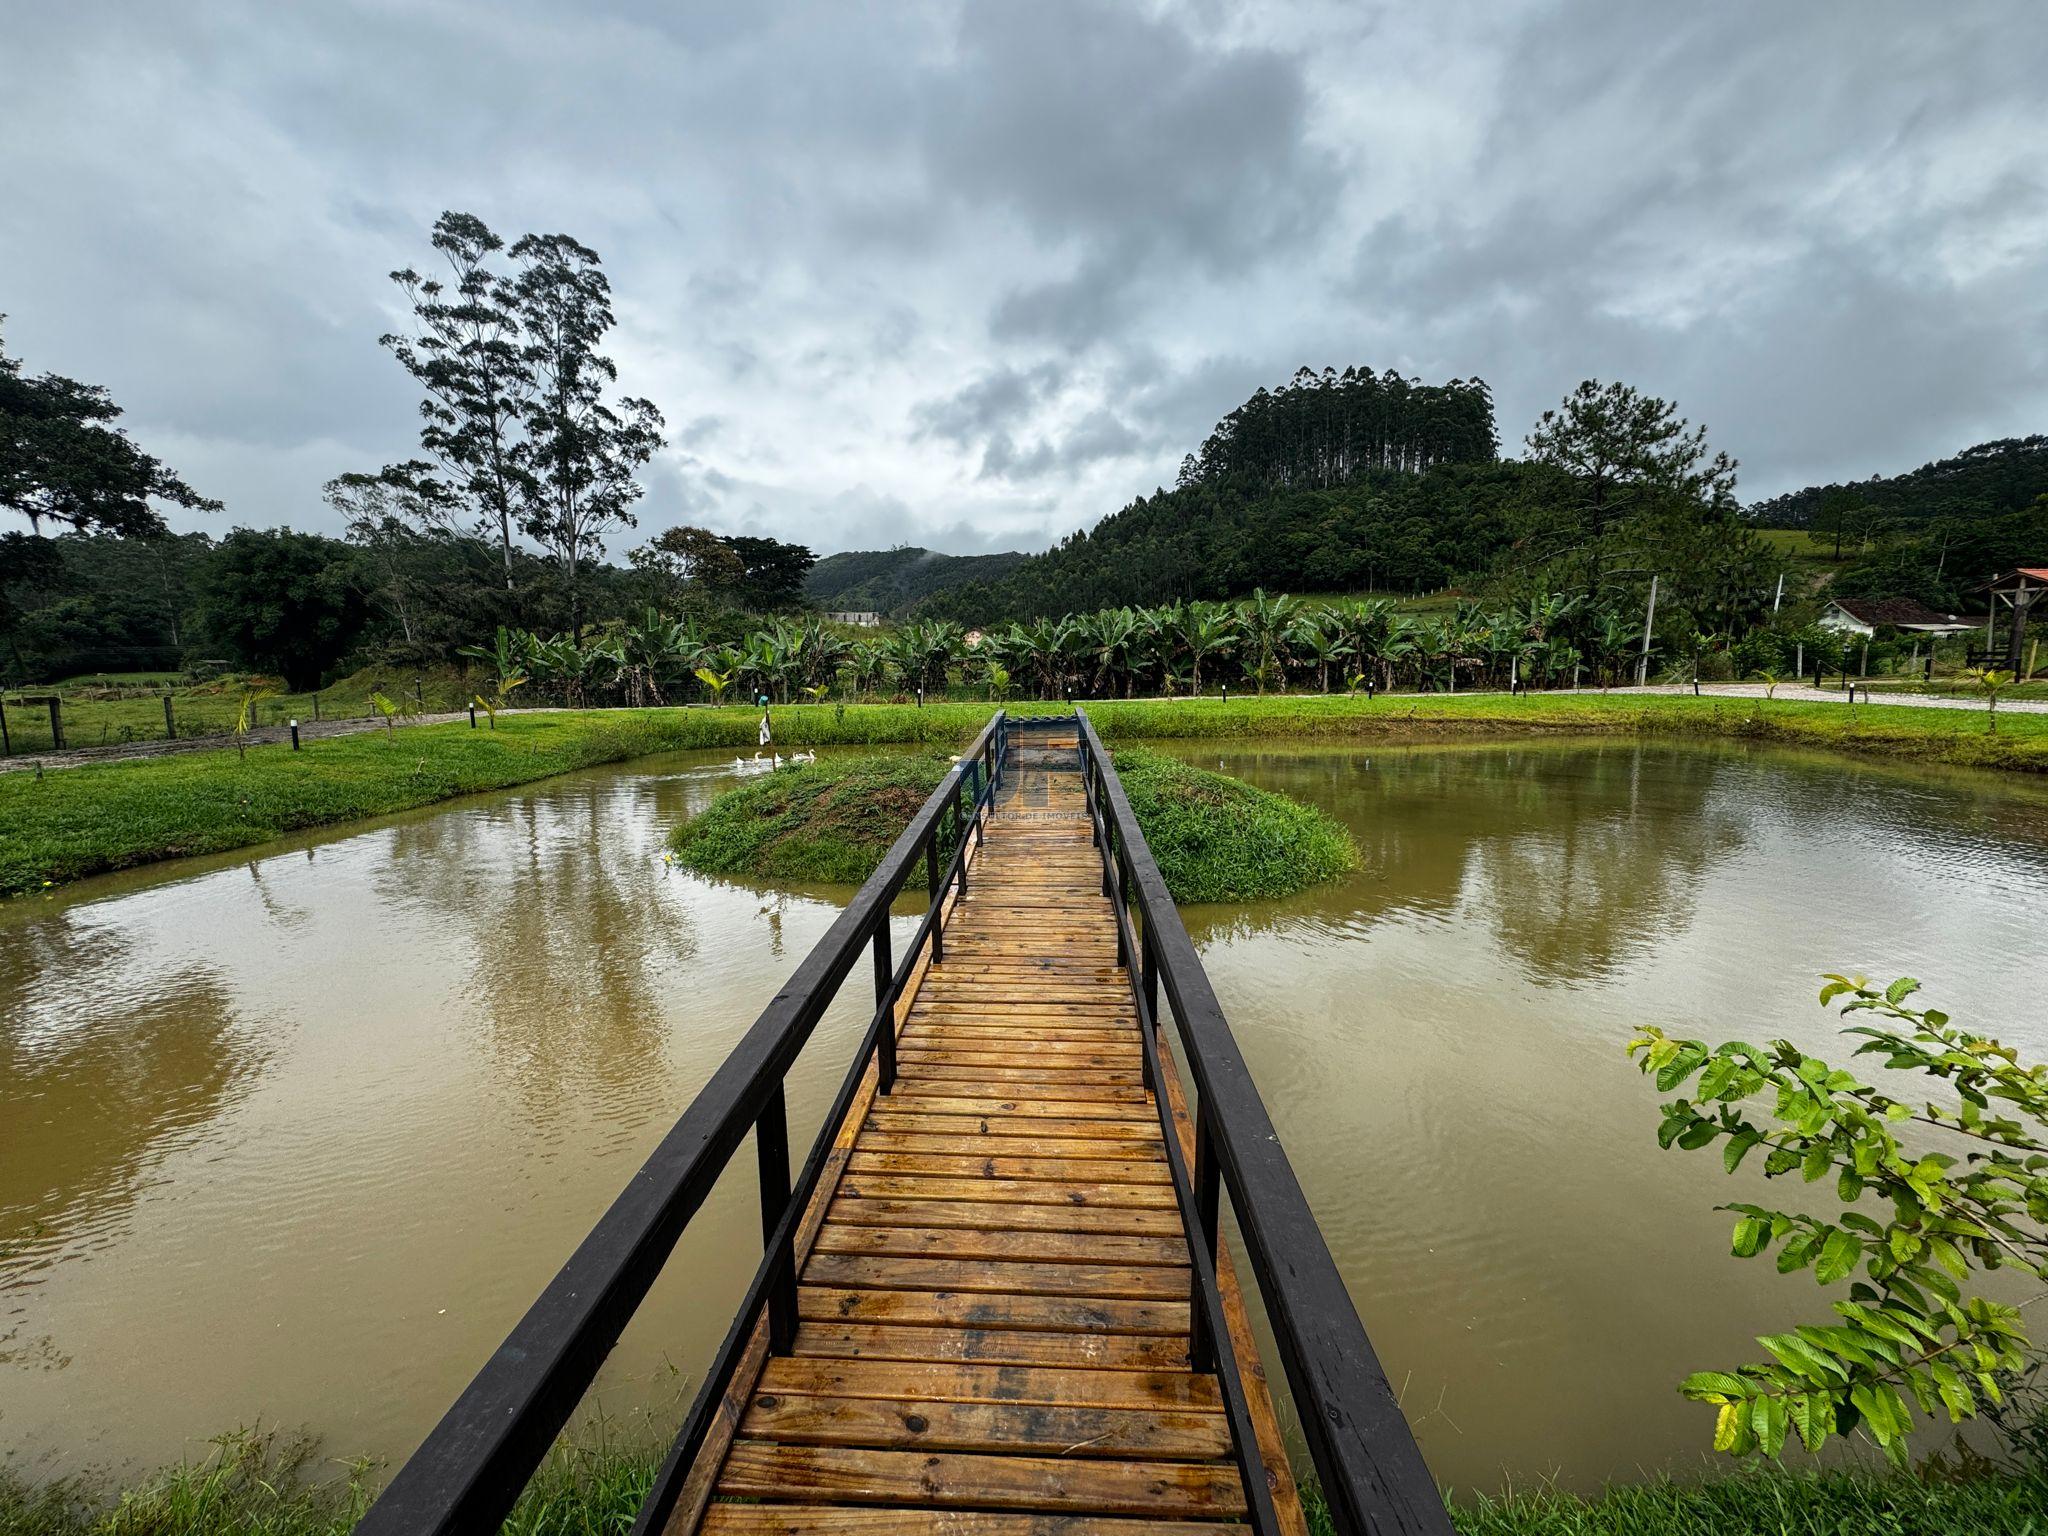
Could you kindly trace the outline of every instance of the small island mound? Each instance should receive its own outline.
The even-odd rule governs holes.
[[[781,769],[728,791],[672,834],[670,847],[678,862],[701,873],[741,880],[857,884],[866,879],[944,775],[953,759],[942,754],[843,757]],[[1171,893],[1178,903],[1278,898],[1356,868],[1358,852],[1346,829],[1319,810],[1149,750],[1116,749],[1115,765]]]

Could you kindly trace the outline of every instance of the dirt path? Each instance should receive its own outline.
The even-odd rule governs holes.
[[[1889,691],[1868,692],[1858,685],[1855,703],[1860,706],[1893,706],[1986,712],[1986,703],[1980,698],[1960,697]],[[1844,691],[1797,684],[1779,684],[1772,696],[1777,701],[1815,702],[1842,705],[1852,702]],[[1760,699],[1765,698],[1765,684],[1703,683],[1698,690],[1701,696]],[[1636,688],[1614,688],[1610,695],[1643,694],[1685,695],[1693,692],[1690,684],[1662,684]],[[2048,700],[2012,700],[1999,703],[1998,713],[2048,713]]]

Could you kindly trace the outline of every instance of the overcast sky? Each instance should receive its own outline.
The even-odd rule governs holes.
[[[666,412],[670,440],[648,477],[641,533],[678,521],[845,547],[1038,548],[1164,482],[1222,413],[1305,362],[1489,380],[1506,447],[1582,376],[1619,377],[1672,399],[1740,461],[1746,500],[1814,481],[1899,471],[1982,439],[2048,430],[2048,7],[2019,3],[1409,4],[977,0],[949,3],[428,0],[318,4],[0,0],[0,302],[10,354],[112,388],[136,437],[229,510],[181,525],[336,527],[320,484],[412,452],[416,394],[376,338],[403,319],[387,272],[431,259],[426,231],[443,208],[473,211],[503,234],[566,231],[601,251],[615,289],[622,382]]]

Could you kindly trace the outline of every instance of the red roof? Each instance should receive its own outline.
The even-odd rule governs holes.
[[[1932,627],[1959,626],[1960,622],[1954,615],[1940,613],[1911,598],[1876,598],[1839,597],[1831,599],[1833,605],[1865,625]]]

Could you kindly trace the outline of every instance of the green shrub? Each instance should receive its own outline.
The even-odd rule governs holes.
[[[782,769],[728,791],[671,836],[671,851],[681,863],[704,874],[747,880],[856,883],[866,879],[945,773],[951,759],[942,753],[916,756],[851,758]],[[1251,900],[1284,895],[1355,868],[1357,851],[1343,828],[1319,811],[1155,753],[1127,748],[1114,753],[1117,769],[1172,895],[1182,902]]]
[[[1358,852],[1348,832],[1323,812],[1284,797],[1144,749],[1127,747],[1113,750],[1115,766],[1147,842],[1177,903],[1244,901],[1279,897],[1340,876],[1358,866]]]
[[[726,792],[671,835],[671,850],[678,861],[704,874],[750,880],[858,884],[866,880],[948,771],[952,760],[946,753],[899,756],[863,756],[782,768]]]

